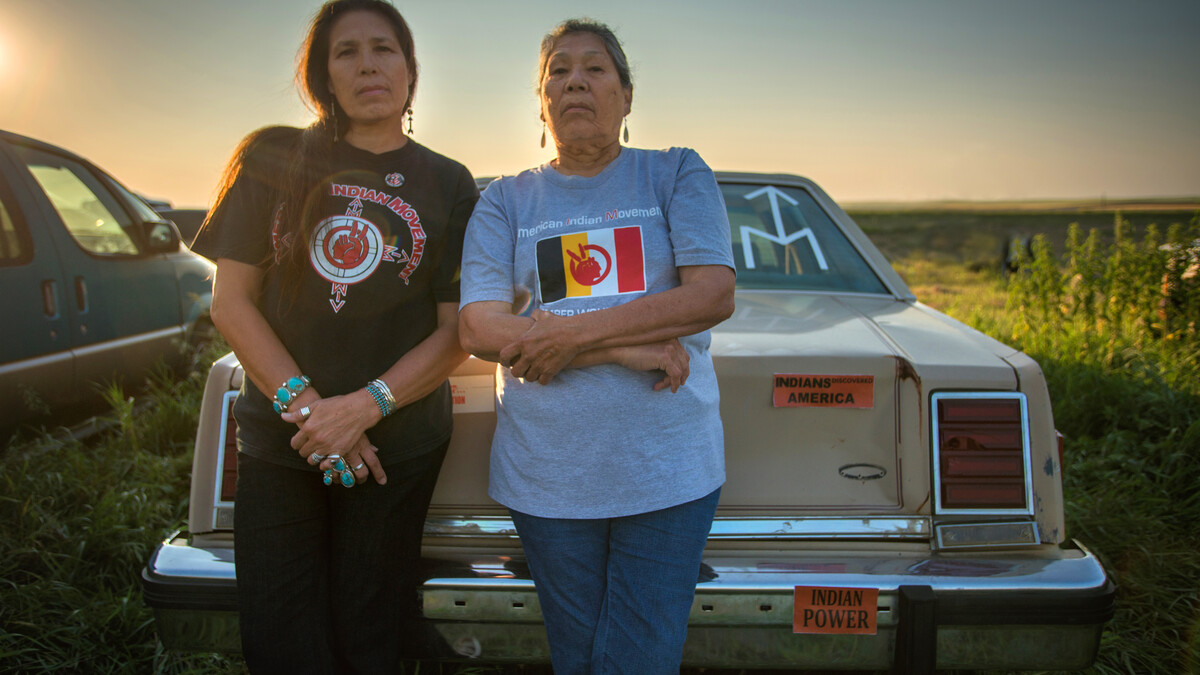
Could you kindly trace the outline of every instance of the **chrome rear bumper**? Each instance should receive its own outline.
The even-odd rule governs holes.
[[[1093,662],[1103,625],[1112,615],[1115,590],[1097,559],[1082,546],[1072,545],[1021,552],[953,554],[863,552],[824,557],[819,551],[708,552],[696,591],[684,658],[686,666],[884,669],[892,666],[898,653],[904,660],[934,659],[938,668],[1080,669]],[[513,556],[438,554],[421,589],[424,613],[455,653],[488,662],[532,663],[549,661],[537,595],[523,562]],[[171,649],[238,652],[235,578],[232,549],[201,549],[190,546],[182,533],[159,545],[143,574],[144,599],[155,610],[159,635]],[[797,635],[792,632],[794,587],[878,588],[877,631],[874,635]]]

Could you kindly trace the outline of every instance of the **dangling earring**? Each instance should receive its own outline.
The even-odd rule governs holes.
[[[624,118],[624,128],[623,139],[625,144],[628,144],[629,140],[629,134],[627,118]]]
[[[337,107],[336,100],[331,103],[331,117],[333,129],[333,141],[334,143],[338,142],[339,135],[338,132]]]
[[[540,141],[540,147],[545,149],[546,141],[546,128],[544,123],[543,125],[543,129]]]
[[[407,116],[408,126],[407,133],[411,136],[413,133],[413,114],[411,106],[407,112]]]

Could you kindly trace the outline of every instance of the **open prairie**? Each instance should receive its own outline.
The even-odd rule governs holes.
[[[1172,223],[1188,223],[1200,210],[1200,199],[1151,202],[1127,202],[1116,208],[1101,208],[1100,203],[1058,203],[1057,208],[1038,208],[1042,204],[1028,202],[976,203],[934,202],[930,203],[849,205],[846,210],[892,262],[913,255],[945,262],[956,262],[975,267],[1000,263],[1007,241],[1027,239],[1042,233],[1056,251],[1063,251],[1070,225],[1076,222],[1084,233],[1096,228],[1103,244],[1111,244],[1117,212],[1130,223],[1135,232],[1142,232],[1149,224],[1157,224],[1163,231]]]

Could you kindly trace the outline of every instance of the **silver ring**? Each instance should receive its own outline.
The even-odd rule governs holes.
[[[324,460],[326,456],[321,454],[314,452],[309,456],[309,460],[314,463],[318,463]]]
[[[358,465],[353,467],[351,471],[356,472],[361,469],[365,468],[365,462],[360,462]]]
[[[311,411],[308,406],[304,406],[299,410],[299,414],[306,419],[311,415]]]

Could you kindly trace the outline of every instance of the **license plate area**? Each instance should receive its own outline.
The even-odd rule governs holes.
[[[793,634],[835,634],[872,635],[877,634],[880,616],[879,599],[879,590],[874,588],[827,587],[812,586],[796,586],[794,590],[793,609]]]

